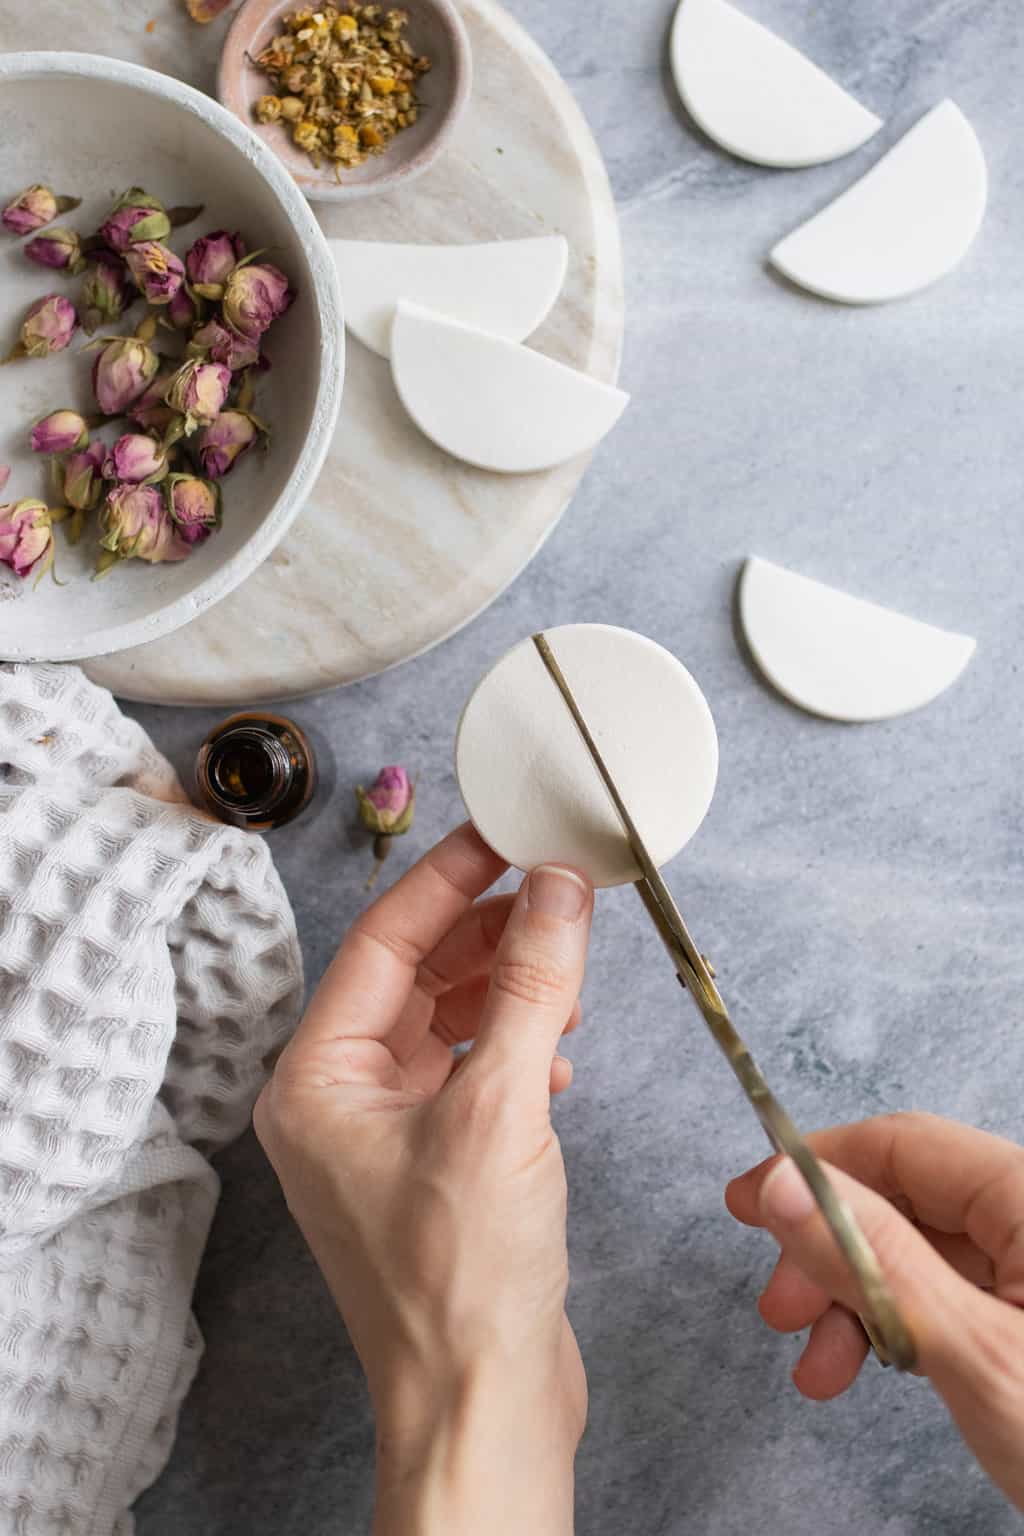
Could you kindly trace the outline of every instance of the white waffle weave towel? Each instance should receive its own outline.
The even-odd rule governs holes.
[[[272,1056],[294,1026],[302,1001],[301,961],[290,907],[264,841],[207,819],[190,806],[169,764],[111,699],[73,667],[0,666],[0,1533],[4,1536],[131,1536],[130,1505],[167,1462],[180,1405],[197,1367],[202,1342],[189,1308],[193,1284],[217,1197],[218,1180],[205,1155],[241,1133]]]

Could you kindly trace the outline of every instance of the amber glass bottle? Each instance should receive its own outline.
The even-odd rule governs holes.
[[[266,831],[286,824],[306,809],[312,799],[318,778],[313,748],[307,734],[289,719],[264,712],[234,714],[213,730],[200,747],[196,767],[196,787],[203,804],[219,820],[254,831]]]

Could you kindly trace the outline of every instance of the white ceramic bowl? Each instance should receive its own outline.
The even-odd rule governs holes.
[[[168,634],[229,594],[282,539],[313,486],[335,427],[344,376],[344,334],[337,274],[322,232],[287,170],[259,139],[218,103],[171,77],[115,60],[77,53],[0,54],[0,203],[37,180],[84,199],[80,208],[58,220],[88,234],[98,226],[118,193],[138,184],[170,206],[203,202],[206,212],[192,224],[173,231],[169,242],[181,254],[198,234],[220,227],[239,231],[287,273],[297,291],[296,301],[268,335],[266,349],[273,365],[257,385],[257,411],[273,427],[269,453],[253,450],[224,478],[224,526],[183,562],[156,566],[124,561],[99,581],[92,581],[96,525],[73,550],[57,531],[57,587],[47,576],[36,588],[0,567],[0,658],[65,660],[112,652]],[[46,411],[65,405],[96,410],[89,385],[92,355],[80,352],[87,339],[80,332],[65,353],[0,367],[0,460],[13,466],[3,501],[38,495],[53,501],[43,463],[28,448],[29,425]],[[0,355],[10,351],[27,305],[49,291],[76,297],[81,281],[48,271],[25,259],[18,238],[0,232]],[[131,332],[144,310],[137,305],[115,331]]]

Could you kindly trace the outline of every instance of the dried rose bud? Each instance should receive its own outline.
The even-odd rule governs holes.
[[[72,276],[83,270],[85,263],[82,253],[80,236],[74,231],[60,226],[55,226],[26,243],[24,250],[26,256],[38,264],[56,270],[64,270]]]
[[[184,267],[179,257],[158,240],[137,242],[127,249],[124,258],[132,277],[148,302],[157,306],[167,304],[180,288],[184,280]]]
[[[117,485],[108,492],[100,517],[102,532],[101,549],[117,559],[136,558],[154,564],[185,559],[192,547],[180,538],[167,510],[162,491],[155,486]]]
[[[163,445],[150,436],[140,433],[129,433],[121,436],[110,450],[103,465],[103,474],[106,479],[135,484],[144,483],[154,483],[164,478],[168,470],[168,457]]]
[[[200,291],[204,297],[219,299],[222,295],[223,286],[232,271],[245,254],[245,245],[239,234],[232,234],[224,230],[219,230],[196,239],[186,255],[186,267],[190,283]],[[204,292],[207,287],[217,291]]]
[[[259,341],[242,337],[219,319],[212,318],[195,330],[186,348],[187,356],[206,358],[225,365],[234,372],[257,363],[259,359]]]
[[[6,486],[10,477],[11,471],[11,465],[4,463],[0,463],[0,491],[2,491]]]
[[[47,454],[59,454],[85,448],[89,441],[89,433],[86,421],[80,414],[70,409],[60,409],[49,414],[35,423],[31,431],[31,447],[33,452]]]
[[[102,442],[97,441],[84,448],[71,454],[65,462],[63,477],[63,500],[74,510],[84,512],[91,510],[98,504],[103,488],[102,472],[106,450]]]
[[[136,337],[114,338],[107,343],[97,358],[93,370],[93,388],[101,410],[108,415],[118,415],[139,398],[159,369],[159,356],[148,343]]]
[[[179,415],[164,402],[164,394],[175,370],[169,367],[160,369],[134,403],[130,405],[126,413],[131,421],[149,431],[163,433]]]
[[[212,478],[219,478],[228,473],[242,454],[268,429],[247,411],[236,408],[230,408],[222,411],[213,423],[203,429],[197,440],[198,455],[204,472]]]
[[[0,222],[9,233],[19,236],[31,233],[49,223],[62,211],[69,211],[78,206],[81,200],[76,198],[59,197],[46,185],[34,184],[20,193],[6,205],[0,214]]]
[[[108,324],[120,318],[126,306],[134,300],[135,293],[128,280],[127,270],[122,259],[111,252],[102,251],[96,254],[94,263],[83,280],[82,291],[82,326],[90,336],[100,325]]]
[[[170,232],[171,222],[161,202],[145,193],[141,188],[133,187],[119,198],[110,214],[99,230],[100,237],[114,251],[124,253],[136,242],[163,241]]]
[[[369,790],[357,787],[356,792],[362,824],[374,835],[374,852],[376,864],[367,883],[368,889],[376,881],[381,865],[390,851],[391,838],[408,832],[413,823],[415,806],[415,787],[404,767],[395,765],[382,769]]]
[[[67,348],[79,324],[75,307],[69,300],[59,295],[48,295],[35,302],[29,309],[21,328],[20,345],[23,354],[31,358],[42,358]]]
[[[186,474],[171,474],[164,487],[169,512],[181,538],[190,544],[201,542],[220,525],[220,489],[208,481]]]
[[[250,263],[237,266],[226,281],[223,302],[223,315],[227,324],[248,340],[257,340],[275,320],[285,312],[294,298],[294,293],[283,273],[273,265]]]
[[[174,328],[180,330],[188,330],[198,323],[203,309],[202,300],[192,292],[187,282],[183,282],[171,298],[167,306],[167,319]]]
[[[52,564],[54,550],[51,517],[45,502],[33,499],[24,499],[15,503],[0,506],[0,561],[22,579],[34,571],[39,579]]]
[[[187,11],[192,20],[202,24],[206,24],[212,21],[223,12],[232,0],[185,0]]]
[[[165,402],[184,417],[184,430],[187,434],[214,421],[226,401],[231,382],[231,372],[225,365],[205,362],[193,358],[187,361],[172,375],[165,392]]]

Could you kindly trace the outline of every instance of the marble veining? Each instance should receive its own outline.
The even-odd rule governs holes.
[[[587,454],[540,474],[503,476],[472,468],[445,455],[416,429],[399,400],[387,364],[353,339],[348,348],[341,415],[321,478],[287,538],[253,577],[169,644],[157,641],[92,662],[89,675],[126,696],[195,704],[289,697],[357,680],[424,651],[479,612],[520,572],[561,515],[587,465]],[[329,237],[433,242],[476,241],[562,232],[571,248],[567,281],[552,311],[530,340],[540,351],[608,382],[616,374],[622,338],[621,255],[614,210],[604,168],[575,103],[540,50],[492,0],[467,0],[462,9],[473,49],[475,88],[447,151],[430,171],[408,186],[351,204],[317,204],[315,211]]]
[[[1024,698],[1021,687],[1020,402],[1024,394],[1020,252],[1024,247],[1024,32],[1018,0],[862,0],[855,6],[743,0],[753,16],[782,32],[887,121],[877,140],[848,161],[792,174],[734,163],[689,125],[666,77],[667,0],[511,0],[514,13],[551,54],[582,105],[612,175],[626,252],[628,319],[622,383],[635,397],[617,432],[601,447],[566,516],[525,574],[474,624],[441,648],[383,677],[293,707],[329,748],[338,789],[272,845],[296,908],[311,982],[360,907],[368,850],[354,830],[348,787],[399,757],[420,773],[418,825],[392,858],[395,874],[461,814],[450,766],[456,715],[485,666],[537,626],[592,619],[638,627],[678,653],[702,686],[719,726],[722,770],[708,821],[668,877],[764,1070],[804,1127],[917,1105],[1020,1138],[1021,996],[1024,985]],[[768,1241],[734,1226],[721,1206],[724,1181],[763,1153],[759,1130],[676,985],[631,890],[601,896],[575,1059],[577,1080],[556,1114],[571,1177],[572,1314],[590,1372],[590,1425],[578,1461],[578,1532],[591,1536],[1014,1536],[1021,1522],[974,1466],[926,1385],[870,1370],[849,1398],[827,1407],[803,1403],[787,1382],[797,1345],[767,1334],[754,1309],[773,1262]],[[250,1137],[219,1159],[224,1191],[196,1297],[207,1350],[168,1471],[138,1507],[138,1536],[359,1536],[370,1528],[372,1429],[358,1365],[260,1154]],[[991,212],[963,267],[940,287],[894,307],[849,312],[796,293],[762,268],[772,243],[836,194],[944,94],[953,94],[976,127],[992,171]],[[735,640],[731,603],[740,563],[750,552],[980,640],[962,683],[915,716],[847,728],[799,714],[757,681]],[[151,0],[105,42],[125,50],[155,14],[149,62],[177,69],[186,43],[214,54],[214,28],[195,42],[174,0]],[[0,36],[9,47],[70,34],[84,11],[70,0],[0,0]],[[184,769],[218,713],[140,707],[133,711]]]

